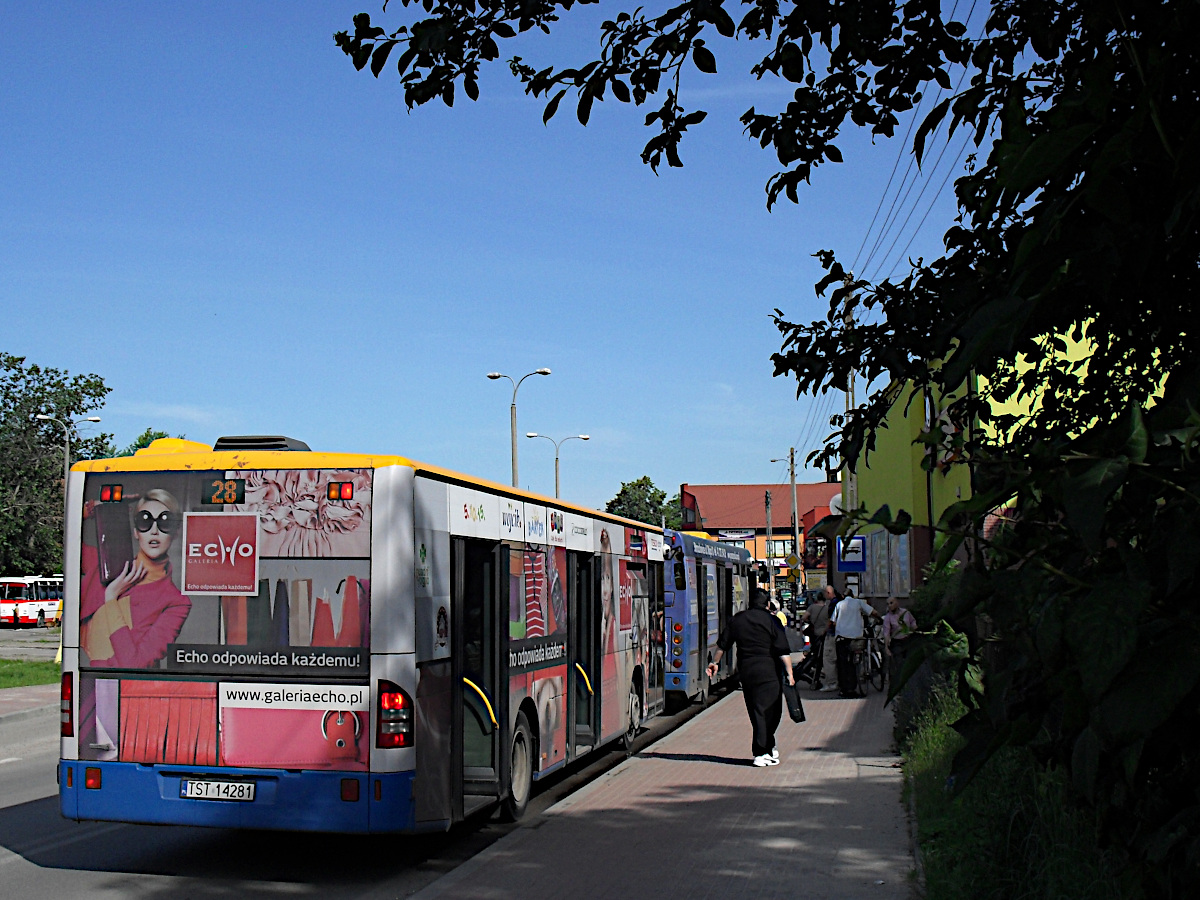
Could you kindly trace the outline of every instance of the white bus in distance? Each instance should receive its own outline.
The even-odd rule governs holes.
[[[0,624],[13,626],[34,625],[41,627],[58,624],[61,608],[63,579],[61,575],[49,576],[0,576]]]

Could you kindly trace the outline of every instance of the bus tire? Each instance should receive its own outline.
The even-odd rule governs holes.
[[[627,754],[631,754],[639,729],[642,716],[642,706],[641,697],[636,684],[631,684],[629,695],[629,724],[625,732],[622,736],[622,745]]]
[[[518,712],[509,755],[509,779],[508,792],[499,805],[500,817],[506,822],[516,822],[524,815],[532,792],[532,775],[534,756],[532,734],[525,712]]]

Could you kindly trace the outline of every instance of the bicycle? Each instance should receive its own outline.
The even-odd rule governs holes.
[[[868,619],[864,623],[863,648],[856,652],[856,660],[859,684],[864,685],[869,682],[877,691],[882,692],[885,684],[885,671],[880,641],[873,622]]]

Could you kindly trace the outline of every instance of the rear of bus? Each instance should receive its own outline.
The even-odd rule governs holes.
[[[403,587],[404,528],[386,534],[374,524],[411,487],[412,471],[399,459],[309,452],[302,443],[282,439],[221,439],[214,448],[181,440],[161,440],[130,458],[79,463],[70,474],[64,593],[60,796],[63,815],[71,819],[350,832],[412,829],[412,699],[398,683],[412,683],[411,655],[401,654],[404,630],[379,619],[372,648],[372,611]]]

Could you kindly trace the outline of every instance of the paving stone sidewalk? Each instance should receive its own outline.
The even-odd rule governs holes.
[[[741,694],[736,693],[415,895],[420,900],[436,898],[550,900],[611,897],[766,898],[875,898],[891,900],[915,896],[910,877],[913,866],[897,756],[890,750],[892,715],[878,692],[863,700],[846,700],[802,689],[808,721],[796,726],[785,716],[778,735],[782,764],[762,770],[749,765],[750,729]]]

